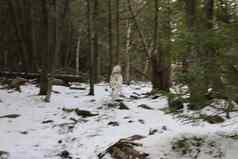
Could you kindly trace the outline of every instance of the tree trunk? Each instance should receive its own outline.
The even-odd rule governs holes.
[[[125,80],[128,85],[130,84],[130,49],[131,45],[130,47],[131,39],[131,32],[132,30],[130,20],[128,20],[127,23],[127,33],[126,42],[125,57],[126,61],[125,76]]]
[[[93,17],[93,43],[94,59],[94,82],[99,82],[100,72],[100,60],[99,62],[100,57],[98,49],[98,31],[97,27],[98,21],[98,0],[94,0],[94,4]]]
[[[91,22],[92,24],[91,20],[92,22],[91,13],[91,5],[90,1],[92,0],[87,0],[87,10],[88,16],[87,14],[88,18],[88,45],[90,53],[90,72],[89,70],[90,84],[89,95],[94,95],[94,85],[95,81],[94,81],[95,79],[94,74],[95,76],[94,67],[94,53],[93,44],[95,36],[94,32],[95,26],[95,20],[93,20],[93,31],[92,29]],[[94,0],[94,4],[97,3],[96,0]]]
[[[110,81],[111,71],[112,73],[113,61],[113,39],[112,34],[113,36],[112,31],[112,4],[111,0],[108,0],[108,50],[109,60],[108,75],[108,82]]]
[[[28,72],[28,66],[27,68],[28,60],[28,54],[26,42],[24,38],[24,34],[23,33],[24,31],[22,27],[20,26],[22,26],[18,15],[20,14],[18,13],[17,8],[19,7],[17,3],[18,3],[17,1],[13,0],[9,0],[9,5],[11,9],[12,16],[14,23],[16,31],[16,35],[20,43],[22,55],[22,59],[23,67],[25,68],[23,68],[25,72]]]
[[[33,4],[34,0],[31,0],[29,1],[30,5],[30,26],[31,34],[30,38],[31,42],[31,49],[32,47],[31,51],[32,57],[31,62],[32,60],[32,66],[31,66],[33,71],[37,71],[39,66],[38,67],[37,53],[38,53],[37,49],[37,45],[36,40],[37,42],[36,35],[35,24],[34,19],[34,15]]]
[[[138,33],[140,39],[142,43],[143,49],[146,54],[146,59],[145,61],[143,74],[147,74],[150,66],[151,64],[151,59],[153,48],[151,50],[150,48],[146,41],[145,37],[140,27],[136,18],[136,15],[132,7],[131,1],[129,0],[127,0],[128,8],[129,11],[134,22],[135,27]]]
[[[48,90],[48,86],[49,80],[48,81],[49,67],[49,63],[48,65],[49,57],[49,41],[48,37],[49,27],[48,10],[48,5],[47,0],[42,0],[42,6],[43,24],[42,28],[44,31],[44,35],[42,35],[44,38],[44,49],[41,50],[44,51],[40,54],[42,54],[42,67],[40,79],[40,91],[39,95],[47,95]]]
[[[171,69],[170,44],[171,33],[170,18],[170,0],[167,0],[167,4],[165,5],[163,9],[165,10],[166,14],[166,19],[164,16],[164,22],[162,25],[162,29],[161,27],[162,32],[158,39],[158,19],[159,9],[158,0],[155,0],[155,5],[154,32],[154,49],[152,59],[152,82],[153,88],[152,92],[155,92],[159,90],[165,91],[169,91],[169,89],[171,84],[170,75]],[[161,42],[163,39],[163,43]]]
[[[116,61],[115,65],[121,64],[120,63],[120,0],[116,0]]]
[[[75,60],[76,68],[76,75],[79,75],[79,55],[80,49],[81,39],[79,34],[78,36],[77,42],[76,55],[76,62]],[[79,33],[80,35],[80,32]]]
[[[153,36],[154,34],[153,40],[154,42],[152,55],[151,59],[152,69],[152,84],[153,90],[151,91],[155,91],[154,92],[158,90],[159,88],[160,90],[160,84],[161,82],[159,81],[160,75],[159,71],[158,73],[159,65],[159,58],[158,56],[160,52],[158,46],[158,16],[159,12],[158,7],[159,7],[158,0],[154,0],[154,10],[155,8],[154,13],[154,32]]]
[[[194,106],[195,106],[196,109],[200,109],[204,104],[206,100],[205,95],[207,92],[207,88],[206,84],[204,80],[204,74],[202,70],[205,70],[204,66],[201,62],[202,57],[201,52],[201,47],[194,45],[189,45],[188,47],[187,45],[188,54],[187,61],[190,61],[186,64],[188,64],[188,77],[192,78],[190,79],[188,84],[190,92],[190,104]],[[186,0],[185,3],[185,13],[187,29],[187,32],[191,34],[194,41],[199,42],[199,40],[197,37],[196,33],[198,30],[199,25],[197,23],[197,11],[198,1],[196,0]]]

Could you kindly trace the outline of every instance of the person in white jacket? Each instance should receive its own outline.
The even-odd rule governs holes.
[[[110,77],[110,85],[112,92],[112,100],[114,100],[118,98],[119,98],[119,95],[120,97],[123,82],[123,78],[121,72],[121,66],[119,65],[117,65],[113,67],[112,73]]]

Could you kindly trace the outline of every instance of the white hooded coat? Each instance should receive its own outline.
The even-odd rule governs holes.
[[[120,96],[118,95],[120,95],[123,82],[123,78],[121,72],[121,66],[119,65],[115,65],[112,71],[112,73],[110,79],[110,86],[112,90],[112,99],[114,100]]]

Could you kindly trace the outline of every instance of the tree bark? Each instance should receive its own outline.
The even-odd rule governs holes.
[[[130,49],[131,45],[130,47],[131,39],[131,34],[132,28],[130,27],[132,27],[129,19],[127,22],[127,33],[126,42],[125,57],[126,61],[125,76],[125,80],[128,85],[130,84]]]
[[[9,6],[10,6],[13,19],[13,20],[15,27],[16,31],[16,35],[20,43],[22,55],[22,59],[23,67],[25,68],[23,68],[25,72],[28,72],[28,65],[27,67],[28,61],[28,54],[26,40],[25,42],[23,31],[24,33],[24,29],[21,27],[19,19],[19,14],[17,10],[18,6],[17,1],[13,0],[9,0]]]
[[[120,63],[120,0],[116,0],[116,61],[115,65],[121,64]]]
[[[129,0],[127,0],[128,8],[129,11],[134,22],[135,27],[138,33],[140,39],[142,43],[143,49],[146,54],[146,57],[144,69],[143,73],[146,74],[147,74],[150,66],[151,60],[151,56],[152,56],[151,54],[153,50],[153,48],[151,49],[149,45],[146,41],[145,37],[140,27],[136,18],[136,15],[132,7],[131,1]]]
[[[108,2],[108,50],[109,60],[108,75],[108,82],[110,81],[111,71],[112,73],[113,62],[114,64],[113,59],[113,39],[112,34],[113,36],[112,31],[112,4],[111,0],[108,0],[107,4]]]
[[[162,32],[158,39],[158,29],[159,19],[158,21],[159,15],[158,17],[159,11],[159,5],[158,0],[155,0],[154,3],[155,9],[154,14],[155,12],[154,18],[154,39],[153,37],[154,43],[154,47],[155,51],[153,51],[151,62],[152,60],[152,82],[153,88],[152,92],[155,92],[159,90],[166,91],[168,92],[171,85],[170,75],[171,71],[171,57],[170,53],[171,43],[170,37],[171,38],[170,14],[170,0],[165,1],[167,2],[163,8],[165,11],[165,15],[163,15],[164,23],[160,24],[163,26],[161,28]],[[163,43],[161,42],[163,39]]]
[[[93,17],[93,43],[94,59],[94,71],[95,69],[94,74],[95,72],[94,77],[94,82],[99,82],[100,72],[100,57],[98,49],[98,31],[97,27],[98,21],[98,0],[94,0],[94,4]]]
[[[76,75],[79,75],[79,56],[80,48],[81,44],[80,46],[81,42],[81,39],[79,34],[78,37],[77,42],[76,55],[76,62],[75,60],[76,68]],[[80,32],[79,33],[80,35]]]
[[[87,10],[88,18],[87,16],[88,22],[88,44],[90,55],[90,72],[89,70],[90,84],[89,95],[94,95],[94,85],[95,81],[94,81],[95,79],[94,74],[95,76],[94,67],[94,53],[93,44],[95,36],[95,34],[91,32],[93,32],[95,28],[95,21],[93,21],[93,30],[92,28],[92,24],[91,26],[92,21],[91,14],[91,3],[90,1],[92,0],[87,0]],[[94,0],[94,3],[96,3],[96,0]]]
[[[44,35],[42,35],[44,38],[44,49],[41,50],[44,51],[40,54],[42,54],[42,67],[40,79],[40,91],[39,95],[47,95],[48,90],[48,86],[49,80],[48,81],[49,67],[49,63],[48,65],[49,57],[49,36],[48,36],[49,31],[49,27],[48,10],[48,5],[47,0],[42,0],[42,6],[43,24],[42,28],[44,31]]]

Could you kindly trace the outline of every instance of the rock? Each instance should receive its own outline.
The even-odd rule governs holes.
[[[115,107],[113,108],[117,107],[117,104],[116,103],[109,103],[106,105],[110,108],[112,108]]]
[[[130,95],[131,100],[132,99],[136,99],[135,100],[139,99],[139,97],[134,95]]]
[[[162,130],[167,131],[168,130],[166,126],[162,126]]]
[[[135,95],[137,96],[140,96],[140,94],[136,92],[131,93]]]
[[[17,118],[21,116],[18,114],[10,114],[8,115],[0,116],[0,118]]]
[[[96,109],[101,110],[104,108],[101,106]]]
[[[92,102],[92,103],[97,101],[95,99],[91,99],[90,102]]]
[[[125,105],[121,100],[120,102],[117,102],[109,103],[106,105],[110,108],[117,108],[123,110],[129,110],[129,107]]]
[[[10,155],[8,152],[0,150],[0,159],[9,159]]]
[[[58,91],[52,90],[53,93],[58,94],[62,94]]]
[[[71,157],[69,152],[66,150],[62,151],[59,155],[62,159],[72,159],[72,157]]]
[[[72,117],[70,117],[70,121],[71,120],[76,123],[78,122],[78,120]]]
[[[157,99],[161,96],[156,95],[152,97],[153,100]]]
[[[116,99],[115,101],[120,103],[123,102],[123,99]]]
[[[45,124],[55,122],[52,120],[46,120],[41,122],[43,123],[41,124]]]
[[[75,109],[75,113],[79,116],[82,116],[84,118],[96,116],[99,114],[90,113],[92,112],[85,110]]]
[[[149,110],[153,110],[154,109],[150,107],[145,104],[140,104],[142,105],[138,105],[138,107]]]
[[[92,112],[85,110],[81,110],[77,108],[75,109],[71,109],[63,108],[62,110],[67,113],[70,113],[75,112],[78,116],[82,116],[84,118],[96,116],[99,114],[90,113]]]
[[[27,135],[29,133],[26,131],[21,131],[20,133],[24,135]]]
[[[120,102],[119,105],[119,109],[124,110],[129,110],[129,108],[122,102]]]
[[[108,125],[113,126],[119,126],[119,123],[116,121],[112,122],[112,121],[108,123]]]
[[[75,109],[66,108],[62,108],[63,111],[67,113],[75,112],[74,111]]]
[[[139,119],[138,122],[142,124],[145,124],[145,121],[143,119]]]
[[[153,135],[159,131],[156,129],[152,129],[149,131],[149,135]]]

